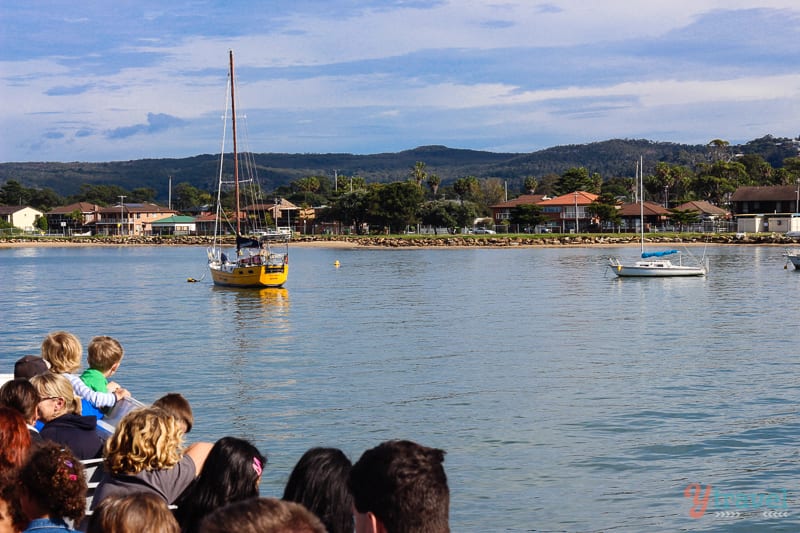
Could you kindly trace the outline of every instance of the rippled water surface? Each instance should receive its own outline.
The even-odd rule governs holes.
[[[185,281],[205,273],[204,250],[192,247],[24,248],[0,250],[3,301],[0,326],[0,359],[9,373],[20,356],[37,351],[44,334],[57,329],[73,331],[86,345],[93,335],[112,335],[121,341],[127,353],[117,379],[144,402],[174,390],[188,396],[197,416],[191,439],[214,440],[226,434],[250,438],[270,456],[261,493],[278,497],[294,463],[308,447],[322,445],[341,447],[354,461],[365,449],[389,438],[407,438],[444,449],[452,496],[452,531],[797,531],[800,527],[799,402],[800,382],[798,307],[800,273],[783,267],[782,249],[773,247],[709,247],[711,275],[694,279],[616,279],[605,267],[609,254],[631,258],[636,249],[474,249],[348,250],[292,247],[290,280],[283,290],[218,289],[205,276],[199,284]],[[735,496],[783,496],[778,509],[789,517],[764,517],[765,507],[734,506]],[[693,501],[683,495],[690,482],[714,490],[702,518],[690,518]],[[722,511],[738,511],[739,518],[715,516]]]

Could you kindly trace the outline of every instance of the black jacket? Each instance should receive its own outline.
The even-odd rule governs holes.
[[[78,459],[82,460],[100,457],[102,452],[103,441],[96,431],[97,419],[93,416],[83,416],[67,413],[56,418],[46,423],[40,432],[42,438],[67,446]]]

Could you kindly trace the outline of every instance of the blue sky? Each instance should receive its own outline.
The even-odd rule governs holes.
[[[529,152],[553,146],[621,138],[700,144],[718,138],[739,144],[767,134],[794,138],[800,135],[800,4],[795,0],[548,1],[397,0],[191,1],[5,1],[0,8],[0,161],[109,161],[187,156],[220,152],[229,49],[235,52],[238,114],[247,132],[245,149],[260,152],[372,154],[399,151],[430,144],[498,152]]]

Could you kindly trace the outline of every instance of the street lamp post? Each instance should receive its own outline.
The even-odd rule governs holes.
[[[119,196],[120,200],[120,215],[121,213],[120,220],[119,229],[120,235],[122,235],[123,229],[122,230],[123,226],[122,227],[124,216],[124,201],[125,195],[121,195]]]

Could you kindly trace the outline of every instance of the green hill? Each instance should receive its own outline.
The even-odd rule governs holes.
[[[634,175],[634,162],[643,155],[647,167],[660,161],[692,167],[708,158],[710,149],[705,145],[689,145],[641,140],[614,139],[590,144],[558,146],[530,153],[499,153],[434,146],[425,146],[395,153],[360,155],[335,153],[323,154],[293,154],[269,153],[253,154],[264,190],[273,190],[296,179],[312,175],[333,177],[334,170],[341,176],[361,176],[368,182],[389,182],[407,179],[416,161],[424,162],[429,173],[438,175],[445,186],[460,177],[500,178],[506,181],[510,189],[520,189],[525,176],[541,177],[548,174],[560,174],[571,167],[583,167],[606,178]],[[202,190],[212,191],[216,184],[218,156],[205,154],[181,159],[148,159],[99,163],[74,162],[0,163],[0,184],[12,179],[29,188],[48,188],[65,197],[78,192],[82,184],[101,185],[117,185],[129,190],[145,187],[156,190],[158,201],[165,202],[168,197],[170,176],[174,186],[185,181]],[[798,156],[797,146],[792,140],[767,136],[744,144],[728,147],[729,153],[759,154],[777,169],[785,158]]]

